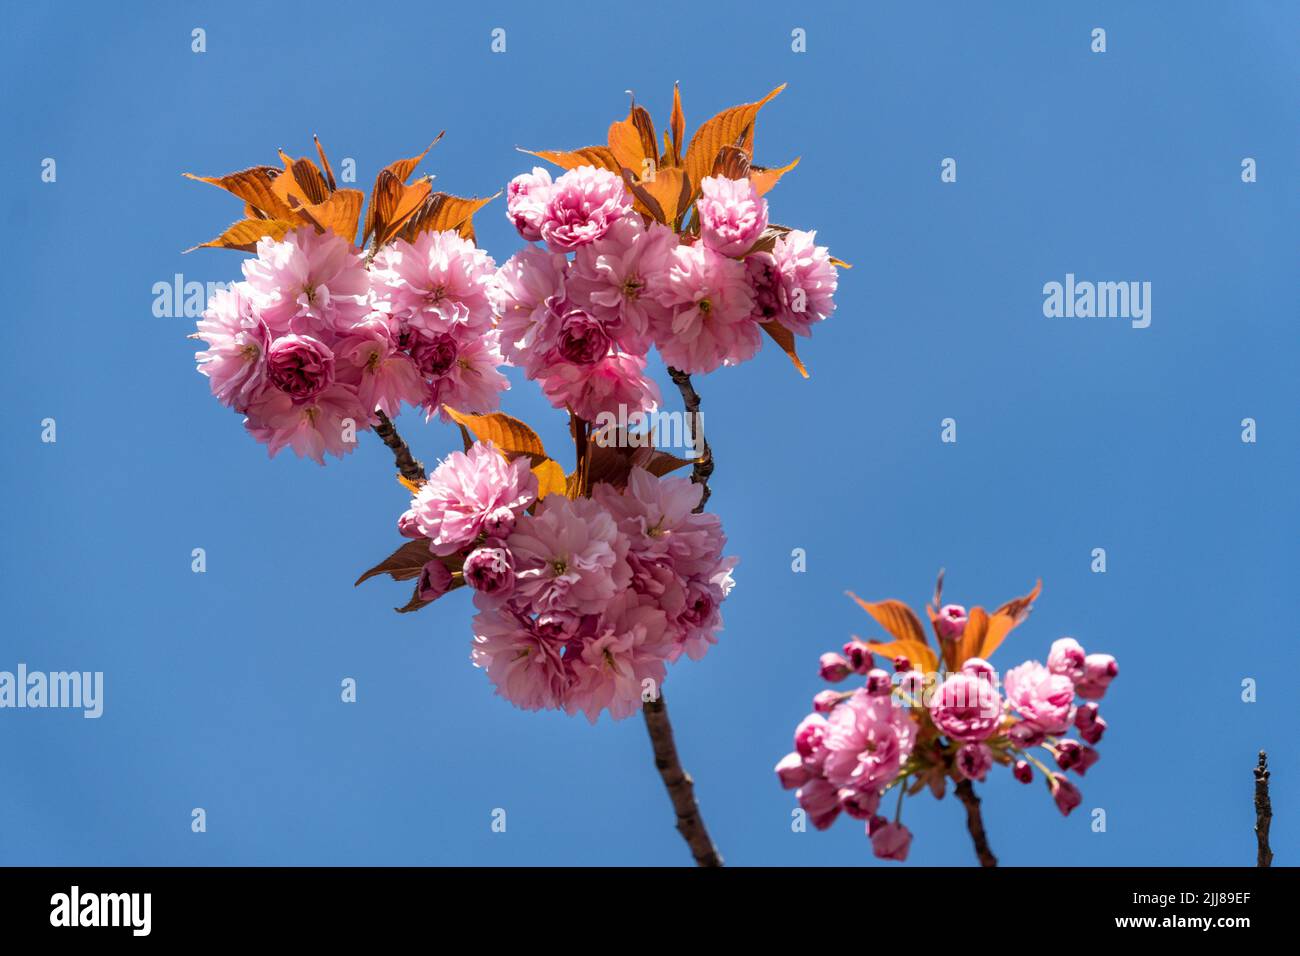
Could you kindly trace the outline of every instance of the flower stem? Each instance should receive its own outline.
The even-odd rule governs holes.
[[[997,867],[997,859],[990,849],[983,824],[979,798],[975,794],[973,786],[969,779],[963,779],[956,785],[956,793],[965,806],[967,818],[967,827],[973,841],[977,855],[983,867]]]
[[[692,778],[681,765],[662,692],[657,699],[643,703],[643,714],[654,752],[655,763],[672,802],[677,818],[677,829],[688,845],[697,864],[702,867],[721,867],[723,862],[708,833],[695,798]]]
[[[393,423],[383,411],[375,410],[378,421],[373,430],[392,451],[398,471],[407,480],[415,482],[423,482],[426,477],[424,466],[419,460],[415,459],[408,445],[401,437]]]
[[[1272,815],[1268,781],[1270,774],[1267,764],[1267,753],[1261,749],[1258,756],[1258,763],[1254,771],[1255,779],[1255,807],[1257,820],[1255,830],[1257,838],[1257,867],[1266,868],[1271,867],[1273,854],[1269,845],[1269,835]]]

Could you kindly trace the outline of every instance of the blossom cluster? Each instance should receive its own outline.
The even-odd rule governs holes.
[[[446,404],[474,414],[494,411],[508,382],[498,369],[502,362],[490,296],[496,265],[488,255],[454,231],[425,231],[409,242],[400,238],[383,247],[369,263],[350,242],[333,232],[304,227],[256,243],[257,257],[243,262],[243,280],[215,294],[199,322],[197,336],[209,345],[197,355],[199,371],[208,377],[213,395],[245,417],[246,429],[274,455],[284,448],[322,463],[324,452],[341,457],[355,447],[357,433],[377,423],[376,410],[393,417],[404,402],[431,416]]]
[[[686,478],[662,478],[633,467],[625,488],[597,482],[590,498],[550,494],[538,500],[538,483],[526,455],[509,460],[490,442],[475,442],[467,452],[450,454],[419,488],[397,527],[405,537],[428,541],[430,557],[419,577],[415,598],[428,603],[462,583],[474,590],[473,663],[484,669],[499,694],[524,710],[555,709],[584,713],[593,723],[605,708],[616,720],[634,712],[644,700],[656,699],[669,663],[682,656],[702,658],[722,627],[720,605],[730,591],[736,558],[722,556],[725,539],[717,515],[695,512],[703,489]]]
[[[539,383],[550,401],[589,421],[624,406],[629,413],[656,409],[660,394],[646,374],[646,355],[653,344],[667,364],[687,373],[705,373],[752,358],[761,346],[763,325],[773,322],[802,337],[833,312],[837,273],[825,247],[815,245],[815,233],[769,228],[767,203],[749,178],[703,177],[696,206],[698,230],[679,233],[635,208],[634,198],[618,175],[604,168],[579,166],[554,179],[543,167],[513,178],[507,190],[507,216],[529,244],[499,269],[494,293],[505,356]]]
[[[774,768],[783,787],[796,790],[796,798],[816,828],[827,829],[842,813],[865,822],[877,858],[906,860],[913,835],[896,815],[892,821],[878,811],[883,795],[897,788],[900,814],[903,796],[928,788],[940,799],[948,781],[984,781],[994,765],[1007,767],[1018,782],[1031,783],[1037,766],[1059,811],[1066,816],[1081,803],[1081,792],[1065,773],[1085,774],[1100,758],[1095,746],[1108,728],[1098,705],[1119,669],[1113,656],[1087,653],[1077,641],[1066,636],[1053,643],[1046,664],[1032,659],[1007,671],[1002,679],[985,658],[956,654],[969,619],[965,607],[949,604],[930,616],[945,661],[955,665],[927,673],[902,653],[887,659],[893,674],[876,664],[875,658],[898,649],[899,644],[868,644],[856,639],[820,658],[821,678],[836,684],[858,674],[864,685],[852,691],[823,690],[813,698],[813,711],[795,729],[794,749]],[[917,657],[931,657],[927,644],[919,644]],[[1054,768],[1034,754],[1040,748]]]

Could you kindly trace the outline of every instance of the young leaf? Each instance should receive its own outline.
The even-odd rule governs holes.
[[[300,207],[298,211],[300,215],[307,219],[321,231],[331,231],[345,239],[351,245],[355,245],[357,229],[364,197],[360,190],[345,189],[333,192],[326,201],[317,205]]]
[[[301,222],[279,219],[265,219],[255,218],[240,221],[227,228],[220,236],[191,248],[187,252],[206,247],[235,249],[240,251],[255,252],[257,243],[264,236],[278,241],[288,232],[302,225]]]
[[[683,157],[682,149],[683,145],[685,120],[682,109],[679,85],[674,83],[674,99],[670,122],[670,129],[672,138],[670,156],[673,166],[682,165]]]
[[[988,630],[974,655],[987,659],[1000,645],[1011,631],[1027,618],[1033,603],[1041,592],[1041,578],[1029,594],[1012,600],[998,608],[991,618]]]
[[[567,170],[585,166],[607,169],[621,175],[622,166],[607,146],[589,146],[573,151],[543,151],[523,150],[519,151],[535,156]]]
[[[794,169],[800,161],[800,157],[796,157],[793,161],[785,166],[777,168],[770,168],[755,166],[750,167],[749,177],[759,195],[764,195],[772,189],[784,174]]]
[[[846,593],[882,626],[895,640],[915,642],[925,646],[926,640],[920,620],[907,604],[893,599],[872,603],[866,602],[851,591]]]
[[[642,173],[644,160],[648,159],[658,165],[658,152],[653,122],[647,110],[632,103],[627,120],[612,122],[608,134],[608,146],[615,160],[621,167],[631,169],[638,178]]]
[[[397,235],[412,242],[423,232],[430,231],[458,230],[472,221],[473,214],[501,194],[483,198],[464,199],[441,192],[436,192],[429,195],[406,221]]]
[[[699,181],[711,171],[718,152],[725,146],[738,146],[753,155],[753,128],[758,111],[786,87],[783,83],[758,102],[740,105],[721,112],[707,121],[698,129],[688,145],[684,159],[684,164],[687,174],[697,190]]]
[[[372,577],[386,573],[396,581],[410,580],[418,577],[425,564],[434,559],[429,547],[429,541],[422,538],[408,541],[378,564],[364,572],[353,585],[356,586]]]
[[[510,459],[522,453],[539,460],[548,458],[540,439],[532,429],[520,420],[499,412],[486,415],[477,415],[462,413],[444,404],[444,408],[451,419],[471,432],[480,441],[490,441]]]
[[[778,322],[774,320],[764,323],[760,323],[761,327],[789,357],[797,370],[805,378],[809,378],[810,374],[803,362],[797,355],[793,333]]]
[[[562,466],[552,459],[547,458],[531,468],[538,480],[538,496],[539,500],[550,494],[558,494],[565,495],[567,491],[567,479]]]
[[[381,247],[392,238],[410,216],[418,210],[431,191],[430,180],[424,179],[410,185],[404,185],[397,175],[385,169],[379,174],[367,214],[363,243],[373,234],[375,238],[376,247]]]
[[[336,190],[337,186],[333,171],[318,136],[313,133],[313,138],[329,189],[332,192]]]
[[[281,170],[271,166],[257,166],[219,177],[205,177],[187,173],[183,174],[186,178],[215,185],[231,193],[262,214],[262,218],[274,218],[293,219],[293,211],[285,201],[276,194],[273,184]],[[254,216],[249,212],[249,219]]]

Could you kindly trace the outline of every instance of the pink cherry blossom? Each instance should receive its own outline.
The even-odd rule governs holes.
[[[754,356],[762,344],[760,329],[751,317],[753,298],[743,263],[721,255],[701,244],[681,246],[674,250],[666,287],[659,300],[669,311],[668,317],[656,319],[652,329],[657,347],[668,364],[688,373],[708,373],[723,365],[735,365]]]
[[[965,673],[950,674],[933,694],[929,705],[930,715],[936,727],[952,740],[965,742],[985,740],[997,730],[1002,716],[1001,699],[994,687],[985,679]]]
[[[868,830],[874,854],[877,858],[898,861],[906,861],[913,836],[906,826],[899,823],[887,822]]]
[[[453,452],[436,468],[414,498],[411,508],[419,531],[431,541],[431,549],[435,555],[451,555],[473,543],[483,530],[484,522],[502,507],[519,514],[536,499],[537,481],[526,456],[508,463],[491,442],[473,444],[467,453]]]
[[[973,742],[965,744],[958,749],[955,758],[955,765],[961,775],[967,779],[975,781],[983,781],[993,764],[993,757],[991,749],[984,743]]]
[[[345,385],[335,384],[323,389],[308,401],[296,401],[291,395],[272,387],[265,388],[249,405],[245,425],[254,437],[268,446],[268,454],[273,457],[286,446],[301,457],[307,457],[322,465],[325,452],[340,457],[356,449],[356,433],[368,427],[371,414],[360,402],[355,390]]]
[[[515,176],[507,186],[507,216],[525,240],[538,242],[542,237],[540,229],[546,207],[553,185],[551,176],[545,168],[535,167],[531,172]]]
[[[607,709],[615,720],[633,714],[641,705],[644,693],[650,692],[655,698],[666,674],[665,663],[672,641],[663,611],[651,604],[643,604],[630,592],[625,592],[607,608],[595,634],[584,642],[573,661],[574,682],[568,694],[567,708],[570,713],[582,711],[593,724],[602,710]]]
[[[472,336],[485,331],[491,323],[493,312],[489,294],[495,277],[495,265],[491,257],[452,229],[440,232],[425,231],[413,242],[397,239],[380,251],[373,263],[376,305],[402,322],[403,327],[430,335],[450,333]]]
[[[571,500],[562,495],[550,495],[544,499],[534,514],[521,514],[507,543],[516,560],[516,595],[537,611],[571,611],[581,614],[597,614],[630,582],[631,572],[626,561],[627,543],[619,534],[615,520],[601,504],[591,499]]]
[[[796,789],[811,779],[811,773],[804,767],[802,758],[797,752],[791,752],[781,759],[775,767],[775,771],[781,784],[784,789]]]
[[[829,717],[830,733],[826,746],[828,751],[824,766],[827,777],[835,786],[879,790],[891,782],[912,750],[916,736],[916,725],[898,703],[889,697],[872,695],[859,691],[834,710]]]
[[[554,347],[565,293],[567,261],[564,256],[533,247],[519,251],[503,264],[497,272],[492,287],[492,297],[497,314],[503,354],[509,362],[524,369],[528,376],[534,378],[543,370]]]
[[[257,243],[257,258],[242,263],[248,292],[263,320],[274,334],[296,333],[313,334],[345,330],[361,320],[369,310],[367,299],[370,287],[370,278],[361,256],[350,243],[333,232],[317,233],[314,228],[306,227],[290,231],[279,242],[266,236]]]
[[[1068,677],[1052,673],[1038,661],[1029,661],[1006,672],[1004,683],[1007,699],[1020,714],[1027,725],[1044,733],[1053,734],[1064,732],[1074,719],[1074,689]]]
[[[623,351],[643,354],[650,346],[652,326],[668,321],[668,310],[658,299],[666,289],[672,252],[678,241],[672,230],[656,221],[646,227],[638,216],[627,216],[614,222],[601,239],[578,249],[567,281],[567,291],[572,301],[602,323]]]
[[[221,403],[242,412],[264,384],[266,369],[264,355],[268,339],[268,331],[253,303],[248,285],[240,282],[227,289],[217,290],[197,325],[197,331],[193,337],[206,340],[208,349],[197,353],[198,371],[209,378],[211,391]]]
[[[1066,637],[1059,639],[1052,644],[1047,661],[1047,669],[1053,673],[1064,675],[1072,681],[1077,683],[1084,675],[1085,651],[1079,643],[1072,638]]]
[[[508,606],[482,609],[472,620],[474,639],[471,659],[476,666],[484,669],[498,694],[522,709],[533,710],[562,707],[564,703],[566,689],[571,678],[569,667],[563,653],[563,644],[542,635],[530,619]]]
[[[360,401],[369,409],[378,409],[390,417],[398,415],[402,404],[419,405],[423,399],[425,384],[415,363],[409,355],[399,349],[385,320],[376,314],[357,326],[348,334],[340,338],[335,346],[336,370],[340,380],[356,388]]]
[[[1090,654],[1085,658],[1083,675],[1074,687],[1080,697],[1092,700],[1098,700],[1103,698],[1110,683],[1118,673],[1118,666],[1114,656],[1103,654]]]
[[[627,415],[655,410],[662,399],[657,386],[646,374],[646,359],[629,353],[611,353],[595,364],[587,366],[561,361],[553,363],[539,382],[545,395],[555,407],[570,409],[581,418],[592,422],[606,412],[617,417],[620,409]]]
[[[493,329],[474,336],[463,337],[456,340],[456,356],[443,373],[432,378],[426,391],[424,404],[427,420],[438,414],[443,421],[451,421],[444,405],[470,414],[485,414],[499,409],[501,392],[509,389],[509,381],[500,370],[503,360],[499,347],[498,331]],[[437,361],[444,361],[445,350]]]
[[[837,788],[822,777],[815,777],[800,787],[796,792],[796,799],[807,814],[809,820],[817,830],[823,830],[829,827],[838,817],[842,809]]]
[[[829,317],[834,311],[835,305],[833,297],[837,286],[837,270],[831,262],[827,248],[815,245],[815,233],[792,230],[776,240],[772,253],[781,279],[783,309],[777,319],[790,331],[801,336],[810,336],[812,325]]]
[[[735,180],[719,176],[708,176],[700,181],[701,195],[696,204],[700,225],[700,237],[705,245],[725,256],[738,257],[747,252],[761,236],[768,223],[768,209],[766,200],[760,197],[755,186],[748,178]]]
[[[601,238],[615,221],[631,212],[631,203],[620,177],[606,169],[584,166],[567,171],[555,182],[549,191],[538,232],[553,252],[570,252]]]

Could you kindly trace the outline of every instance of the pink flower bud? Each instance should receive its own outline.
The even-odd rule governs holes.
[[[1089,746],[1081,746],[1079,752],[1077,760],[1074,767],[1075,772],[1081,775],[1085,775],[1087,770],[1092,766],[1100,759],[1100,755],[1096,750]]]
[[[1091,654],[1086,656],[1083,677],[1076,683],[1075,690],[1078,696],[1093,700],[1102,699],[1110,683],[1118,675],[1118,666],[1114,656],[1102,654]]]
[[[849,676],[852,670],[847,660],[840,655],[832,652],[827,652],[819,659],[820,675],[824,680],[831,682],[841,682]]]
[[[419,539],[423,536],[418,527],[416,516],[413,510],[409,509],[398,518],[398,532],[404,537],[412,539]]]
[[[921,703],[925,688],[925,676],[920,672],[913,669],[903,672],[899,682],[899,690]]]
[[[1093,745],[1099,743],[1108,725],[1106,721],[1101,717],[1097,717],[1087,728],[1080,730],[1080,735],[1086,743]]]
[[[893,658],[892,664],[896,672],[905,672],[913,670],[912,662],[905,656],[900,655]]]
[[[1024,749],[1036,746],[1045,739],[1046,734],[1036,727],[1028,723],[1021,721],[1012,725],[1008,732],[1008,737],[1015,746]]]
[[[877,668],[869,671],[866,678],[865,688],[867,693],[873,696],[888,695],[892,689],[892,682],[889,673],[881,669]]]
[[[482,527],[485,534],[490,539],[505,540],[513,530],[516,520],[515,512],[509,507],[502,506],[492,511],[484,518]]]
[[[1022,783],[1026,784],[1031,782],[1033,778],[1033,770],[1030,764],[1024,760],[1017,760],[1014,765],[1013,772],[1015,779]]]
[[[825,744],[830,732],[830,726],[824,717],[819,714],[810,714],[797,726],[794,738],[794,748],[804,761],[805,766],[812,770],[819,771],[824,763],[827,753]]]
[[[840,814],[841,809],[837,790],[824,777],[816,777],[800,787],[796,794],[796,798],[816,829],[823,830],[829,827]]]
[[[840,702],[844,696],[840,693],[829,689],[817,693],[813,699],[813,709],[815,713],[824,714],[831,712]]]
[[[1069,770],[1079,763],[1081,755],[1081,746],[1076,740],[1067,739],[1057,742],[1055,749],[1055,759],[1061,770]]]
[[[912,835],[908,829],[901,824],[890,823],[879,826],[870,834],[874,853],[877,858],[890,860],[905,861],[909,852]]]
[[[1066,676],[1073,682],[1077,682],[1083,677],[1085,662],[1085,652],[1081,645],[1073,638],[1063,637],[1053,643],[1050,650],[1047,663],[1048,670],[1052,673]]]
[[[841,807],[846,814],[854,819],[869,820],[878,810],[880,799],[880,792],[869,789],[865,790],[854,788],[843,788],[838,791]]]
[[[503,546],[485,546],[474,550],[465,560],[463,571],[466,583],[476,590],[488,595],[507,592],[513,589],[515,583],[514,560],[509,550]]]
[[[783,757],[775,767],[775,771],[783,788],[788,790],[797,788],[802,786],[811,779],[811,774],[803,765],[803,760],[799,754],[792,752]]]
[[[435,559],[428,562],[424,565],[417,583],[416,596],[420,601],[431,602],[445,594],[451,583],[451,573],[441,561]]]
[[[967,743],[957,750],[955,762],[957,769],[961,775],[967,779],[975,781],[983,781],[993,764],[993,757],[991,749],[984,743]]]
[[[507,216],[526,241],[537,241],[541,239],[540,228],[552,186],[552,180],[548,171],[541,167],[535,167],[531,174],[520,174],[511,180],[507,188]]]
[[[872,653],[865,644],[859,641],[850,641],[843,646],[843,655],[853,672],[857,674],[866,674],[871,668],[873,661]]]
[[[936,625],[939,636],[946,640],[957,640],[963,635],[967,620],[967,611],[962,605],[950,604],[944,606],[939,610]]]
[[[1077,787],[1062,775],[1053,773],[1050,778],[1049,783],[1052,797],[1063,816],[1067,816],[1082,803],[1082,796]]]
[[[966,660],[961,667],[961,672],[965,674],[979,678],[991,684],[995,684],[997,679],[997,673],[993,666],[982,658],[973,657]]]

